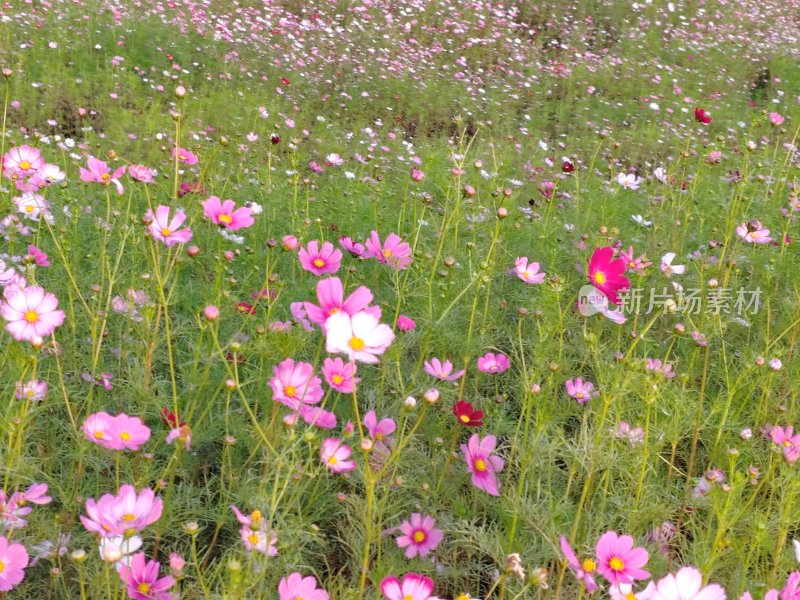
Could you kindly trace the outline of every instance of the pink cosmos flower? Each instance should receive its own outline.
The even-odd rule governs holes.
[[[492,454],[496,444],[496,437],[490,434],[482,439],[475,433],[469,440],[467,445],[462,444],[461,449],[464,454],[468,467],[472,475],[472,485],[494,496],[499,496],[499,485],[496,474],[502,471],[504,467],[504,461],[498,456]]]
[[[400,531],[403,535],[397,537],[396,541],[399,548],[406,548],[405,554],[406,558],[413,558],[418,555],[421,557],[425,557],[438,546],[443,537],[442,531],[435,528],[436,520],[430,516],[423,517],[420,513],[413,513],[409,520],[403,521],[399,527]]]
[[[325,331],[325,322],[329,316],[341,311],[351,316],[361,311],[365,311],[380,319],[382,310],[377,306],[368,306],[373,299],[373,295],[369,288],[362,286],[358,288],[345,299],[343,286],[341,280],[335,277],[318,280],[316,288],[317,296],[320,306],[315,305],[309,302],[304,302],[303,307],[309,320],[318,325]]]
[[[770,121],[773,126],[778,126],[782,124],[785,120],[783,116],[776,112],[770,112],[769,117]]]
[[[95,182],[100,183],[106,186],[113,184],[115,187],[118,195],[124,194],[124,188],[119,180],[126,171],[126,166],[121,167],[112,172],[106,163],[90,156],[87,161],[87,165],[88,169],[80,168],[80,180],[87,182]]]
[[[62,310],[58,310],[58,299],[52,294],[37,286],[27,287],[23,289],[16,286],[7,286],[3,294],[4,298],[0,307],[0,314],[7,321],[6,329],[17,341],[34,341],[48,336],[59,326],[64,322],[65,314]]]
[[[455,381],[459,379],[465,374],[465,370],[461,370],[453,373],[453,365],[450,360],[445,360],[443,364],[438,358],[434,357],[429,361],[424,361],[423,365],[426,372],[430,376],[443,381]]]
[[[365,244],[366,250],[363,256],[365,258],[375,258],[382,264],[387,265],[396,270],[403,270],[407,268],[411,262],[411,248],[409,244],[402,241],[400,237],[394,233],[390,233],[382,244],[378,232],[373,230],[370,237]]]
[[[18,212],[22,214],[27,218],[34,221],[38,221],[43,216],[48,222],[53,223],[53,217],[51,211],[51,205],[42,195],[34,193],[24,193],[22,196],[14,197],[13,200]]]
[[[128,174],[136,181],[144,183],[151,183],[155,181],[155,171],[143,165],[130,165],[128,168]]]
[[[579,377],[565,381],[565,387],[568,395],[573,398],[576,399],[579,404],[585,404],[593,398],[599,395],[598,391],[594,389],[594,384],[588,381],[584,381]]]
[[[317,587],[317,580],[313,576],[303,577],[299,572],[295,572],[281,579],[278,586],[279,600],[329,600],[329,594],[323,589]]]
[[[342,359],[337,357],[336,359],[326,358],[324,361],[322,372],[325,380],[331,388],[341,393],[353,393],[355,386],[361,379],[355,377],[356,369],[356,364],[352,362],[345,363]]]
[[[588,277],[591,284],[605,295],[612,304],[620,305],[618,292],[630,288],[630,281],[622,275],[626,269],[625,261],[618,258],[614,260],[614,250],[610,245],[602,248],[595,249],[588,263]]]
[[[0,591],[5,592],[9,591],[21,583],[25,575],[24,570],[28,565],[29,556],[25,548],[22,544],[16,543],[9,544],[8,540],[4,536],[0,536],[0,564],[4,566],[0,573]]]
[[[152,211],[148,211],[145,215],[145,219],[150,221],[149,228],[149,232],[154,239],[163,243],[169,247],[174,245],[187,243],[192,237],[191,228],[187,227],[180,230],[181,225],[186,221],[186,215],[181,209],[176,209],[175,215],[170,221],[170,206],[160,205],[156,208],[155,215]]]
[[[339,240],[339,244],[348,252],[355,258],[363,258],[365,251],[365,247],[363,244],[356,242],[349,237],[345,236],[341,236]]]
[[[515,261],[514,274],[521,280],[529,284],[541,284],[545,279],[546,273],[539,271],[541,265],[537,262],[529,262],[529,259],[525,257],[518,257]]]
[[[162,578],[158,578],[160,563],[153,560],[148,561],[144,553],[139,551],[132,558],[129,566],[124,564],[120,566],[119,574],[127,589],[128,597],[134,600],[174,600],[178,596],[168,591],[176,582],[170,574]]]
[[[197,164],[198,160],[197,156],[189,150],[182,148],[178,148],[177,150],[173,150],[172,155],[174,159],[176,156],[179,161],[190,166]]]
[[[634,258],[633,246],[629,246],[628,251],[621,251],[620,254],[621,259],[625,262],[626,266],[629,271],[633,271],[640,274],[643,274],[646,268],[652,265],[652,262],[646,260],[646,256],[642,255],[637,258]]]
[[[304,269],[318,276],[329,273],[333,273],[337,272],[341,264],[342,256],[342,252],[334,247],[330,242],[324,242],[320,248],[319,241],[313,240],[299,250],[298,257]]]
[[[236,209],[234,201],[229,199],[222,202],[217,196],[212,196],[201,204],[204,208],[204,216],[219,226],[233,231],[244,228],[250,227],[254,222],[251,209],[247,206]]]
[[[302,362],[295,363],[294,359],[288,358],[273,367],[273,378],[269,381],[273,391],[273,400],[281,403],[290,408],[308,423],[324,429],[329,429],[335,427],[336,423],[335,415],[314,405],[320,402],[324,394],[319,377],[315,376],[312,364]]]
[[[350,459],[352,452],[350,448],[337,438],[327,438],[322,441],[320,455],[323,463],[331,472],[338,473],[352,471],[356,466],[355,462]]]
[[[510,368],[510,361],[508,357],[501,353],[495,354],[491,352],[477,359],[477,366],[480,371],[487,373],[502,373]]]
[[[646,369],[661,374],[666,379],[672,379],[678,375],[673,370],[673,366],[668,363],[662,363],[662,361],[658,359],[653,359],[647,358],[645,362]]]
[[[31,402],[39,402],[45,399],[48,389],[48,384],[35,378],[24,383],[24,384],[19,380],[16,385],[16,391],[15,395],[18,400],[27,400]]]
[[[338,312],[330,316],[325,322],[326,338],[326,351],[330,353],[342,353],[348,355],[350,361],[356,361],[375,364],[379,362],[378,356],[384,353],[391,344],[394,338],[394,333],[388,325],[380,323],[378,318],[366,311],[361,311],[351,316],[344,312]]]
[[[240,533],[245,548],[248,552],[255,551],[260,552],[268,556],[275,556],[278,554],[277,543],[278,539],[274,532],[270,530],[267,521],[263,517],[261,511],[255,510],[249,515],[245,515],[234,505],[230,506],[237,519],[242,525]]]
[[[24,144],[23,146],[12,148],[2,156],[1,166],[3,175],[8,178],[29,177],[34,175],[44,167],[45,161],[39,149]]]
[[[402,314],[398,316],[396,324],[398,329],[402,332],[412,331],[416,328],[416,324],[414,320],[409,317]]]
[[[85,421],[82,427],[84,435],[88,441],[101,446],[107,449],[111,449],[112,438],[110,433],[113,421],[113,417],[105,412],[101,411],[90,415]]]
[[[393,434],[396,429],[396,424],[393,418],[386,417],[378,421],[375,411],[370,410],[365,414],[363,422],[367,430],[368,435],[374,440],[381,441]]]
[[[28,253],[23,260],[28,263],[41,267],[46,267],[50,266],[48,255],[34,245],[30,244],[28,246]]]
[[[419,574],[413,573],[408,573],[403,577],[402,582],[393,576],[386,577],[382,580],[380,585],[382,593],[387,600],[431,600],[434,584],[431,579]]]
[[[191,450],[191,428],[185,423],[171,429],[165,439],[166,444],[171,444],[176,441],[183,443],[185,450]]]
[[[632,583],[636,580],[643,580],[650,578],[650,573],[641,568],[648,562],[649,554],[644,548],[634,547],[634,539],[629,535],[620,536],[614,531],[608,531],[600,537],[597,543],[595,552],[598,560],[598,573],[613,585]]]
[[[568,542],[567,537],[561,536],[560,541],[560,545],[563,552],[567,559],[568,567],[573,573],[578,581],[583,583],[587,592],[592,593],[598,589],[597,585],[592,574],[596,571],[596,563],[590,557],[580,562]]]
[[[736,231],[740,238],[749,243],[760,244],[770,243],[772,240],[769,229],[765,229],[758,220],[752,220],[738,226]]]
[[[138,451],[141,445],[145,443],[149,440],[151,433],[150,429],[143,423],[139,417],[131,417],[123,413],[111,418],[108,428],[108,433],[111,439],[108,443],[109,448],[115,450],[127,450]]]
[[[726,600],[725,590],[718,584],[703,585],[703,578],[701,572],[694,567],[688,566],[680,569],[674,574],[669,574],[656,583],[654,593],[651,597],[652,600]]]
[[[630,173],[626,174],[620,172],[617,177],[617,183],[624,189],[629,189],[634,190],[638,189],[641,183],[641,179],[634,173]]]
[[[784,428],[778,426],[774,426],[769,429],[769,439],[782,451],[784,460],[790,464],[796,462],[800,456],[800,433],[795,434],[792,426],[788,426]]]
[[[138,493],[132,485],[126,484],[121,486],[117,495],[105,494],[97,501],[91,498],[86,501],[86,510],[87,516],[80,515],[81,522],[87,530],[98,534],[102,537],[109,534],[116,535],[127,535],[140,531],[158,520],[162,514],[163,506],[162,500],[156,497],[153,491],[147,488]]]

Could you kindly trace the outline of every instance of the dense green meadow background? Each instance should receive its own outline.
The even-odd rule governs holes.
[[[48,484],[53,503],[33,509],[28,527],[13,532],[33,557],[43,541],[72,535],[63,553],[41,559],[8,598],[125,597],[79,520],[87,499],[115,492],[121,482],[154,489],[164,499],[164,516],[145,532],[143,551],[165,564],[171,551],[186,556],[181,598],[275,598],[278,581],[291,571],[313,574],[334,599],[380,598],[378,583],[387,575],[426,573],[440,598],[579,598],[579,588],[558,549],[564,534],[583,557],[610,528],[633,536],[649,552],[653,579],[692,563],[733,598],[780,586],[796,566],[800,477],[761,432],[766,425],[799,425],[800,264],[798,263],[800,69],[797,1],[564,2],[371,1],[371,2],[10,1],[0,5],[4,151],[23,143],[40,148],[49,162],[59,164],[68,179],[46,189],[53,222],[31,221],[29,236],[2,220],[0,257],[9,263],[34,243],[50,256],[51,268],[19,270],[57,296],[68,317],[40,351],[3,333],[0,345],[0,476],[7,494],[39,481]],[[332,434],[282,420],[287,411],[271,399],[272,368],[287,357],[310,362],[320,370],[326,346],[320,331],[274,325],[293,321],[290,303],[314,300],[316,281],[280,239],[364,241],[376,229],[383,238],[391,231],[414,249],[409,270],[395,271],[375,261],[345,257],[338,275],[348,292],[364,284],[393,328],[398,314],[409,315],[418,326],[397,336],[378,366],[360,365],[356,399],[332,392],[325,396],[340,425]],[[631,285],[644,290],[641,310],[620,326],[599,315],[587,318],[574,309],[593,249],[619,243],[654,262]],[[398,425],[390,468],[371,476],[357,426],[347,441],[358,467],[349,478],[327,472],[319,459],[320,440],[341,434],[355,407],[393,418]],[[496,435],[505,464],[497,499],[473,487],[459,447],[475,431],[460,427],[450,409],[459,398],[487,412],[480,435]],[[79,427],[91,412],[137,415],[154,431],[149,443],[138,453],[112,453],[87,442]],[[185,209],[199,254],[165,248],[143,234],[142,215],[157,203]],[[445,538],[429,558],[406,559],[388,532],[414,512],[433,515]],[[240,242],[221,237],[199,203],[212,195],[263,208]],[[115,168],[137,162],[159,171],[155,184],[140,184],[124,176],[125,193],[78,180],[90,154]],[[231,503],[248,513],[258,509],[278,535],[278,556],[246,553]],[[191,451],[166,444],[159,412],[166,407],[192,427]],[[152,302],[141,308],[142,321],[112,310],[113,297],[143,289]],[[453,384],[432,379],[423,369],[423,360],[448,358],[467,375]],[[663,304],[676,284],[699,291],[703,308],[694,314]],[[527,574],[547,569],[547,588],[504,575],[506,554],[519,553]],[[521,255],[533,259],[548,274],[543,284],[529,286],[508,272]],[[581,406],[565,393],[565,380],[580,377],[593,382],[600,396]],[[39,404],[15,399],[16,381],[44,379],[49,391]],[[736,227],[756,219],[771,231],[775,244],[746,244]],[[502,374],[482,373],[475,361],[486,352],[504,352],[512,367]],[[17,193],[9,179],[0,188],[0,218],[15,214]],[[761,307],[734,310],[738,290],[760,291]],[[674,251],[687,273],[666,278],[660,257]],[[721,288],[733,291],[728,310],[711,310],[707,298]],[[200,161],[175,171],[175,144],[193,151]],[[614,435],[622,421],[643,429],[641,443]],[[673,364],[672,380],[645,367],[646,358]],[[717,479],[706,494],[693,493],[708,471]],[[669,522],[675,533],[667,541],[648,534]],[[211,323],[202,317],[207,304],[220,307],[221,318]],[[635,173],[639,189],[624,189],[617,176]],[[708,111],[711,123],[697,123],[694,108]],[[275,297],[254,301],[252,293],[265,289]],[[174,184],[187,184],[188,193],[174,198]],[[439,391],[436,403],[422,398],[429,388]],[[99,385],[101,374],[111,374],[111,390]],[[200,531],[190,536],[185,525],[194,521]],[[407,396],[418,400],[413,411],[404,406]]]

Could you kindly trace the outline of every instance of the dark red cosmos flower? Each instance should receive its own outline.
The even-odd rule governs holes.
[[[285,77],[281,77],[280,80],[283,85],[290,85],[290,81]]]
[[[696,121],[703,124],[709,124],[711,121],[711,116],[702,108],[697,107],[694,112]]]
[[[163,407],[160,413],[162,421],[165,425],[173,429],[178,427],[182,427],[186,425],[186,423],[182,421],[179,424],[177,418],[174,412],[165,407]]]
[[[484,411],[474,409],[470,403],[461,400],[453,405],[453,412],[461,426],[478,427],[483,425]]]
[[[575,167],[573,163],[565,159],[562,163],[561,169],[563,173],[572,173],[575,169]]]
[[[275,145],[279,144],[281,141],[281,137],[276,134],[272,134],[270,138],[272,144]]]
[[[255,314],[256,310],[256,307],[246,302],[239,302],[236,306],[236,310],[242,314]]]

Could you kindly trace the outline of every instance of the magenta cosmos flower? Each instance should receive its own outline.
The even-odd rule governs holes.
[[[172,600],[175,596],[168,590],[174,585],[175,581],[173,577],[169,575],[162,578],[158,578],[160,563],[152,560],[148,561],[144,553],[139,551],[132,558],[129,566],[124,564],[120,566],[119,575],[126,586],[129,598],[136,600]]]
[[[273,367],[273,377],[270,381],[273,393],[273,400],[282,403],[300,415],[306,422],[320,428],[329,429],[336,426],[336,419],[335,415],[316,406],[320,401],[324,394],[319,377],[315,376],[313,367],[310,363],[300,362],[295,363],[294,359],[288,358]]]
[[[129,535],[141,530],[155,522],[160,518],[163,508],[163,503],[161,499],[156,497],[153,491],[147,488],[138,493],[132,485],[127,484],[121,486],[117,495],[105,494],[97,501],[91,498],[86,501],[86,510],[87,516],[80,515],[81,521],[86,529],[103,537],[107,535]]]
[[[355,363],[351,362],[345,363],[342,359],[337,357],[336,359],[325,358],[322,371],[323,376],[330,387],[338,392],[348,394],[353,393],[355,386],[360,380],[360,378],[355,377],[357,367]]]
[[[308,302],[303,302],[303,306],[310,321],[320,326],[324,330],[325,322],[329,316],[341,311],[349,315],[354,315],[362,310],[380,319],[382,310],[377,306],[368,306],[373,299],[373,295],[369,288],[362,286],[358,288],[345,299],[343,286],[341,280],[337,277],[332,277],[319,280],[316,287],[317,298],[320,304],[318,306]]]
[[[772,426],[769,430],[768,436],[771,441],[780,448],[785,461],[790,464],[796,462],[800,456],[800,433],[796,434],[794,432],[793,426],[788,426],[784,428],[777,426]]]
[[[588,277],[591,284],[606,296],[610,302],[616,305],[620,304],[618,292],[630,288],[630,281],[622,275],[626,269],[625,261],[620,258],[614,259],[614,249],[610,246],[595,249],[588,263]]]
[[[244,228],[250,227],[254,222],[251,209],[248,207],[241,207],[236,209],[235,201],[228,199],[221,203],[219,198],[215,196],[211,196],[210,198],[201,203],[204,209],[204,216],[219,226],[233,231]]]
[[[5,537],[0,536],[0,565],[4,566],[0,572],[0,591],[5,592],[11,590],[19,584],[23,579],[25,574],[23,570],[27,567],[29,560],[29,556],[25,548],[22,544],[16,543],[9,544]]]
[[[487,373],[502,373],[510,368],[510,361],[508,357],[501,353],[495,354],[491,352],[477,359],[477,366],[480,371]]]
[[[392,418],[386,417],[378,421],[375,411],[371,410],[366,413],[363,420],[365,426],[368,434],[373,440],[380,441],[392,435],[396,429],[396,423]]]
[[[373,230],[370,237],[365,244],[366,249],[364,254],[364,258],[376,258],[379,262],[397,270],[403,270],[407,268],[411,262],[411,248],[409,244],[402,241],[400,237],[394,233],[390,233],[382,244],[378,232]]]
[[[87,161],[87,169],[80,167],[80,179],[85,182],[93,182],[100,183],[106,186],[113,184],[118,195],[124,194],[124,188],[119,180],[126,171],[126,166],[121,167],[112,172],[106,163],[90,156]]]
[[[481,440],[478,434],[474,434],[470,439],[467,445],[462,444],[461,449],[464,454],[468,467],[472,475],[472,485],[494,496],[499,496],[499,485],[496,474],[503,470],[504,462],[500,457],[492,454],[496,444],[496,437],[490,434]]]
[[[654,592],[650,599],[655,600],[726,600],[725,590],[718,584],[711,584],[704,587],[702,573],[694,567],[689,566],[681,568],[676,574],[669,574],[656,583]]]
[[[382,580],[380,585],[382,593],[387,600],[427,600],[431,599],[434,585],[431,579],[419,574],[413,573],[408,573],[403,577],[402,581],[393,576],[386,577]]]
[[[65,314],[62,310],[58,310],[58,299],[52,294],[37,286],[23,288],[13,285],[5,288],[3,301],[0,305],[0,314],[7,322],[5,329],[18,341],[35,341],[51,334],[55,329],[63,323]]]
[[[580,562],[565,537],[561,535],[560,542],[561,549],[568,561],[568,567],[573,573],[578,581],[583,583],[587,592],[591,593],[599,589],[592,574],[596,571],[596,563],[590,557]]]
[[[341,264],[342,258],[342,252],[334,247],[330,242],[324,242],[321,247],[318,241],[313,240],[299,250],[298,257],[303,268],[308,271],[318,276],[329,273],[333,273],[337,272]]]
[[[540,264],[536,262],[529,262],[529,259],[525,257],[518,257],[515,262],[514,274],[521,280],[529,284],[541,284],[544,280],[547,274],[539,271],[540,267]]]
[[[45,161],[39,149],[26,145],[12,148],[2,157],[2,170],[4,175],[9,178],[27,177],[37,174],[45,165]]]
[[[197,164],[198,160],[197,156],[189,150],[184,148],[179,148],[173,151],[173,157],[177,158],[181,162],[190,166]]]
[[[365,251],[365,246],[362,244],[353,240],[347,236],[340,236],[339,243],[349,254],[355,258],[363,258]]]
[[[154,239],[163,243],[169,247],[174,245],[187,243],[192,237],[192,230],[188,227],[180,229],[181,225],[186,221],[186,215],[182,210],[176,209],[175,215],[170,221],[170,206],[160,205],[156,209],[155,214],[151,211],[146,212],[145,219],[150,221],[149,228],[150,234]]]
[[[450,360],[446,360],[442,363],[438,358],[434,357],[429,361],[423,361],[424,369],[428,375],[437,379],[444,381],[455,381],[459,379],[465,374],[465,370],[461,370],[453,373],[453,365]]]
[[[614,531],[609,531],[602,535],[598,540],[595,551],[598,562],[598,573],[613,585],[634,583],[635,580],[642,580],[650,578],[650,573],[641,568],[648,562],[649,555],[645,549],[640,547],[634,547],[634,541],[632,537],[627,535],[620,536]]]
[[[441,541],[443,536],[442,531],[435,528],[436,520],[430,516],[423,516],[419,513],[413,513],[409,520],[403,521],[399,527],[399,531],[403,534],[396,539],[398,547],[406,549],[405,554],[406,558],[413,558],[418,555],[424,557],[436,548]]]
[[[598,391],[594,389],[594,384],[579,377],[565,381],[565,387],[568,395],[576,400],[580,404],[585,404],[593,398],[599,395]]]
[[[330,316],[325,322],[326,336],[326,351],[330,353],[342,353],[347,355],[351,361],[370,363],[374,364],[379,362],[378,356],[384,353],[391,344],[394,338],[394,333],[388,325],[380,323],[378,318],[364,310],[351,316],[344,312],[338,312]]]
[[[295,572],[281,579],[278,586],[279,600],[329,600],[329,595],[324,589],[318,588],[316,579],[312,576],[304,577],[298,572]]]
[[[327,438],[322,441],[320,455],[323,463],[331,472],[338,473],[352,471],[356,465],[353,460],[349,460],[352,454],[351,449],[338,438]]]

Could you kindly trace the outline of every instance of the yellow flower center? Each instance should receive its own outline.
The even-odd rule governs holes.
[[[633,592],[629,592],[625,597],[626,600],[637,600],[636,596]]]
[[[123,521],[128,522],[134,521],[136,517],[132,514],[126,514],[122,516]]]
[[[602,285],[606,283],[607,279],[604,273],[600,272],[596,272],[594,275],[595,282],[600,285]]]
[[[103,173],[101,176],[102,181],[107,183],[110,179],[110,174],[108,173]]]
[[[248,539],[251,544],[255,545],[257,544],[259,540],[259,536],[256,534],[251,534],[248,538]]]
[[[425,533],[422,530],[418,530],[413,533],[413,539],[415,543],[421,543],[425,541],[426,537]]]
[[[289,385],[284,388],[284,392],[286,396],[290,397],[294,397],[296,393],[296,388],[293,386]]]
[[[619,572],[623,571],[625,569],[625,565],[623,561],[618,557],[613,557],[609,562],[609,566],[612,571]]]
[[[461,593],[454,599],[457,600],[470,600],[470,596],[469,595],[465,593]]]
[[[331,309],[330,310],[328,314],[329,314],[329,316],[337,313],[340,312],[340,309],[335,307]]]
[[[782,446],[785,447],[790,447],[792,444],[793,443],[789,440],[785,440],[782,442]]]
[[[403,600],[414,600],[414,597],[412,595],[408,594],[403,597]]]
[[[331,456],[328,460],[329,464],[334,465],[336,465],[338,461],[336,457],[335,456]]]
[[[596,563],[591,559],[585,559],[582,564],[582,567],[583,571],[587,573],[591,573],[595,571],[596,567]]]
[[[126,432],[122,432],[120,435],[120,437],[123,441],[127,441],[130,440],[131,436],[130,433]]]
[[[144,582],[140,582],[137,587],[137,591],[144,594],[148,594],[150,591],[151,587],[148,583]]]
[[[228,224],[232,223],[232,218],[230,215],[226,214],[220,214],[222,215],[218,215],[218,220],[223,223]]]
[[[1,560],[0,562],[0,573],[2,573],[5,569],[5,565]]]
[[[354,336],[350,339],[349,344],[350,348],[356,351],[360,351],[365,347],[365,343],[363,339]]]
[[[583,394],[582,392],[577,392],[576,394],[576,398],[578,399],[582,399],[584,395]]]
[[[167,237],[171,235],[172,233],[172,231],[168,228],[164,227],[161,231],[162,236]]]
[[[179,154],[178,156],[181,161],[186,160],[186,155],[182,154]]]
[[[383,256],[388,259],[389,258],[393,255],[392,251],[388,249],[384,249],[382,252]]]
[[[470,421],[470,417],[468,415],[464,414],[465,415],[461,415],[460,418],[461,422],[466,423],[467,423]]]
[[[30,168],[31,166],[30,162],[26,161],[23,161],[19,163],[19,167],[24,170],[26,170]]]
[[[322,268],[325,264],[325,263],[322,259],[318,258],[313,261],[313,265],[318,268]]]
[[[474,466],[477,472],[482,472],[486,471],[487,467],[486,463],[483,459],[479,459],[474,462]]]
[[[104,434],[103,431],[97,431],[94,433],[94,437],[97,439],[102,439],[104,438]]]
[[[34,212],[35,208],[35,206],[31,205],[29,205],[25,207],[26,212],[30,213]]]
[[[254,510],[251,514],[251,520],[252,524],[257,524],[263,517],[262,513],[258,510]]]
[[[344,380],[343,376],[338,374],[337,374],[332,377],[333,384],[340,385]]]
[[[36,323],[39,319],[38,313],[36,311],[32,310],[28,310],[24,315],[24,320],[31,324],[32,324]]]

